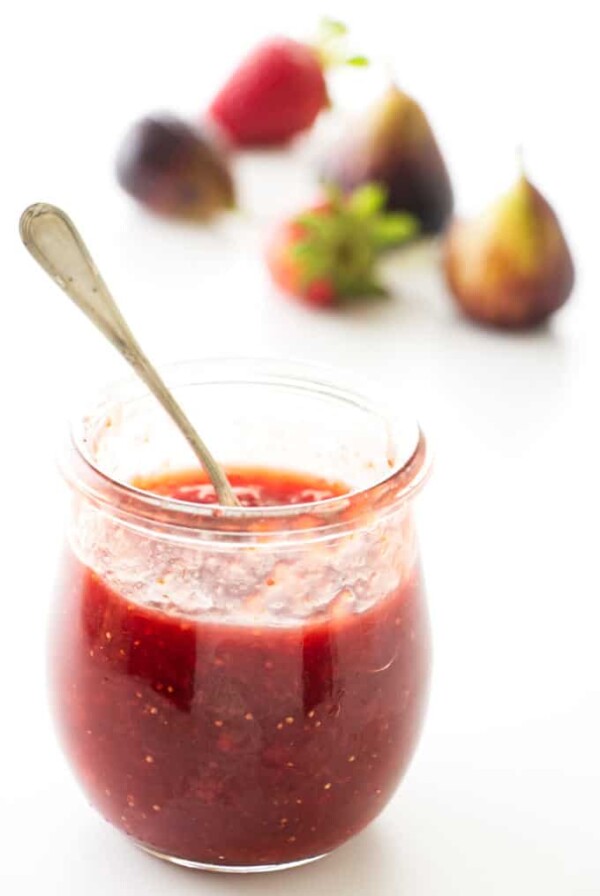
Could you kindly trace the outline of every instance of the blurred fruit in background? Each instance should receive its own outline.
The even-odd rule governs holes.
[[[409,211],[419,219],[423,233],[438,233],[443,229],[453,210],[453,191],[445,163],[424,111],[416,101],[392,84],[382,98],[369,112],[364,121],[353,124],[346,135],[330,150],[323,167],[322,174],[324,182],[334,184],[347,192],[367,182],[378,182],[387,189],[387,209]]]
[[[343,304],[351,299],[380,296],[386,293],[377,277],[376,261],[382,251],[391,246],[396,246],[414,237],[418,230],[418,223],[412,215],[405,213],[387,213],[383,211],[386,198],[385,191],[377,185],[365,185],[346,198],[336,191],[330,191],[323,201],[280,225],[267,248],[267,263],[274,282],[284,292],[294,296],[312,306],[327,307]]]
[[[573,260],[556,214],[540,192],[523,175],[504,198],[476,219],[451,221],[455,198],[447,167],[425,112],[415,99],[391,83],[361,122],[356,122],[327,150],[320,174],[326,192],[324,200],[278,226],[265,254],[272,278],[279,288],[313,306],[339,306],[352,299],[373,297],[385,292],[377,276],[376,261],[385,248],[407,242],[417,236],[443,234],[443,265],[447,283],[459,307],[472,319],[497,327],[518,329],[536,325],[557,310],[570,296],[575,276]],[[264,41],[242,61],[210,105],[202,128],[170,115],[147,117],[133,125],[117,155],[117,177],[123,189],[149,209],[173,217],[204,221],[223,210],[235,208],[236,191],[226,146],[238,149],[256,146],[283,147],[282,158],[290,139],[310,128],[329,103],[325,72],[334,65],[366,65],[366,58],[348,53],[346,26],[325,18],[313,44],[279,36]]]
[[[458,304],[467,315],[477,321],[499,327],[517,329],[530,327],[540,323],[564,304],[572,291],[575,278],[574,263],[559,221],[552,207],[523,173],[509,192],[480,216],[471,220],[454,222],[446,235],[444,249],[444,266],[448,284]]]
[[[366,63],[364,57],[347,55],[344,49],[344,40],[347,30],[342,23],[326,19],[322,23],[318,38],[314,44],[296,41],[287,37],[274,37],[266,40],[249,53],[232,74],[213,101],[208,110],[208,117],[218,125],[233,144],[240,147],[281,145],[312,126],[321,111],[328,107],[329,101],[325,76],[326,69],[339,64],[361,65]]]
[[[207,219],[219,211],[232,208],[235,204],[235,191],[232,177],[223,148],[216,143],[213,136],[203,133],[176,117],[164,115],[145,118],[134,124],[122,143],[117,158],[116,167],[118,180],[123,189],[140,202],[157,213],[187,219]]]

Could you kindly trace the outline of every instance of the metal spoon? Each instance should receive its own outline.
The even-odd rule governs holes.
[[[96,326],[134,369],[178,427],[192,448],[213,485],[220,505],[240,506],[222,468],[216,461],[182,409],[140,347],[98,271],[77,229],[64,211],[51,205],[39,203],[26,208],[20,219],[20,232],[24,245],[39,264]]]

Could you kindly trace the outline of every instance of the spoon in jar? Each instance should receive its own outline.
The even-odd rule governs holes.
[[[139,345],[102,278],[88,250],[73,223],[64,211],[50,204],[38,203],[26,209],[20,218],[20,233],[25,247],[46,272],[86,315],[133,368],[177,426],[193,450],[213,485],[219,503],[226,506],[240,506],[222,468],[214,458],[185,413]]]

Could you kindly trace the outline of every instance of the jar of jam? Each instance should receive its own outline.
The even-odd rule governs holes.
[[[50,672],[53,709],[64,750],[88,799],[108,821],[149,852],[187,866],[213,870],[254,871],[294,866],[322,857],[357,833],[379,814],[398,786],[414,751],[424,713],[430,666],[429,633],[413,514],[413,498],[426,477],[428,458],[424,437],[415,423],[392,414],[364,390],[338,384],[319,368],[288,363],[218,360],[174,366],[163,375],[227,470],[242,507],[222,508],[183,439],[141,384],[133,380],[107,390],[75,424],[61,464],[71,495],[67,536],[51,622]]]

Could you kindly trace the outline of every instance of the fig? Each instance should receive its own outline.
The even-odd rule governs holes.
[[[234,183],[225,156],[212,136],[202,133],[175,116],[149,116],[134,124],[124,139],[117,156],[116,167],[117,179],[124,190],[145,206],[160,214],[189,219],[207,219],[219,211],[233,207],[235,203]]]
[[[565,303],[571,292],[575,281],[574,261],[557,216],[549,203],[522,173],[513,188],[479,217],[467,221],[457,220],[450,227],[444,240],[444,268],[449,287],[461,309],[474,320],[500,328],[517,329],[532,327],[542,322]]]
[[[451,215],[453,207],[453,191],[445,163],[424,111],[416,101],[396,86],[392,84],[376,106],[371,109],[365,121],[357,124],[344,136],[325,161],[322,172],[323,179],[347,192],[351,192],[359,186],[372,182],[378,183],[386,189],[388,210],[409,212],[419,219],[422,232],[431,234],[440,232]]]

